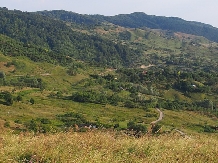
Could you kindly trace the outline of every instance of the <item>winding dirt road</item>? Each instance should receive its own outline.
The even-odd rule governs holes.
[[[159,118],[157,120],[153,121],[149,124],[151,124],[151,131],[152,129],[156,124],[157,123],[163,119],[164,115],[162,111],[160,109],[156,108],[156,109],[159,113]],[[173,129],[177,132],[180,133],[181,136],[190,138],[187,134],[177,129]]]
[[[156,120],[151,122],[150,124],[153,125],[162,120],[164,116],[163,112],[159,109],[157,107],[156,109],[159,113],[159,118]]]

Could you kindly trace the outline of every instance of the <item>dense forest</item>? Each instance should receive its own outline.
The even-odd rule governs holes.
[[[35,52],[37,55],[31,56],[34,61],[42,60],[38,58],[46,58],[45,60],[51,58],[58,63],[65,64],[70,57],[81,60],[101,65],[107,65],[112,67],[129,66],[134,64],[133,60],[137,60],[137,55],[141,55],[139,51],[134,50],[119,43],[115,43],[107,39],[104,39],[98,36],[79,33],[74,31],[62,21],[56,20],[43,16],[32,13],[27,13],[19,11],[11,11],[4,8],[1,9],[0,22],[1,27],[0,29],[0,33],[8,36],[20,42],[18,48],[25,48],[22,46],[29,47],[24,49],[31,50],[30,48],[35,47],[41,51],[45,54],[41,57],[37,57],[39,54],[37,49]],[[2,52],[7,52],[8,44],[5,48],[2,44]],[[19,53],[20,55],[23,53]]]
[[[97,19],[90,16],[91,15],[86,15],[80,14],[73,12],[68,12],[64,10],[53,10],[51,11],[39,11],[35,13],[37,14],[44,15],[52,18],[59,19],[64,21],[78,24],[87,26],[91,27],[93,26],[100,25],[102,22],[102,20]]]

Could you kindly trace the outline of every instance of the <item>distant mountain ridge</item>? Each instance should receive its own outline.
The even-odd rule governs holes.
[[[65,21],[89,25],[96,25],[103,22],[109,22],[120,26],[132,28],[140,28],[147,27],[152,29],[156,29],[169,30],[175,32],[181,32],[194,35],[202,36],[212,41],[217,42],[218,42],[218,28],[216,28],[210,25],[198,22],[192,21],[187,21],[180,18],[174,17],[168,17],[160,16],[148,15],[144,13],[140,12],[137,12],[129,14],[122,14],[114,16],[92,15],[84,15],[66,11],[62,10],[55,10],[51,11],[43,11],[37,12],[35,13],[44,15]]]
[[[46,16],[57,19],[78,24],[85,25],[95,25],[99,24],[104,20],[100,20],[97,18],[92,17],[94,16],[89,15],[79,14],[74,12],[62,10],[53,10],[51,11],[37,11],[36,14],[38,14]]]

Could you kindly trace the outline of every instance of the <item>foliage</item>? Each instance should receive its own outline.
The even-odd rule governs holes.
[[[213,133],[215,133],[218,127],[217,126],[215,127],[216,126],[205,125],[204,128],[204,132]]]
[[[1,98],[5,100],[6,104],[6,105],[11,106],[13,103],[13,97],[11,93],[7,91],[5,92],[1,92],[0,95],[0,100]]]
[[[2,71],[0,71],[0,78],[3,78],[3,80],[6,76],[4,72]]]
[[[16,99],[18,101],[22,101],[22,96],[20,95],[18,95]]]
[[[12,80],[7,81],[8,85],[19,86],[23,86],[36,88],[40,88],[40,89],[44,88],[44,84],[41,78],[32,77],[28,75],[24,76],[23,76],[11,79]]]
[[[18,11],[13,11],[1,9],[0,18],[0,24],[2,28],[0,29],[0,33],[9,36],[15,40],[8,39],[4,40],[5,39],[0,40],[1,42],[1,51],[5,54],[13,56],[24,55],[30,58],[35,61],[47,61],[53,63],[59,62],[57,63],[65,64],[71,62],[71,57],[96,64],[102,65],[106,65],[114,67],[118,67],[122,66],[133,65],[132,58],[138,58],[134,54],[135,50],[131,49],[128,47],[119,43],[115,43],[111,40],[105,39],[95,35],[89,35],[72,31],[72,29],[63,22],[37,14]],[[6,36],[0,36],[3,38]]]
[[[39,14],[47,16],[55,19],[59,19],[65,21],[78,24],[83,25],[87,25],[88,27],[98,25],[100,24],[100,21],[97,19],[93,18],[88,15],[85,15],[72,12],[68,12],[63,10],[53,10],[51,11],[39,11],[35,13],[38,14]]]
[[[136,124],[135,122],[131,121],[127,124],[127,129],[132,130],[138,132],[146,133],[147,131],[147,129],[144,125],[140,124]]]
[[[32,105],[35,103],[35,100],[32,98],[31,97],[30,102]]]
[[[89,17],[94,18],[101,20],[104,20],[117,25],[125,27],[134,28],[142,28],[144,27],[156,29],[168,30],[176,32],[181,32],[196,35],[203,36],[209,39],[210,40],[218,42],[217,38],[218,34],[218,29],[210,25],[206,24],[203,23],[186,21],[180,18],[172,17],[167,17],[150,15],[140,12],[134,12],[136,13],[128,14],[122,14],[114,16],[106,16],[94,15]]]
[[[94,25],[100,25],[100,23],[102,23],[106,21],[120,26],[134,28],[141,28],[146,27],[156,29],[168,30],[176,32],[181,32],[190,34],[195,35],[203,36],[213,41],[218,41],[217,39],[217,35],[218,31],[217,28],[207,24],[191,21],[186,21],[180,18],[172,17],[168,17],[149,15],[146,14],[141,12],[137,12],[130,14],[122,14],[114,16],[92,15],[83,15],[71,12],[60,10],[54,10],[52,11],[47,11],[37,12],[37,14],[40,14],[48,16],[52,18],[58,19],[69,22],[84,25],[89,25],[87,26]],[[130,34],[125,33],[128,35],[124,36],[120,36],[125,39],[130,37],[125,37]]]
[[[5,80],[6,76],[4,72],[2,71],[0,71],[0,86],[3,85],[5,85]]]
[[[155,124],[152,129],[152,133],[155,134],[159,132],[162,126],[158,124]]]
[[[87,91],[81,91],[73,93],[71,98],[73,101],[82,102],[86,102],[100,104],[105,104],[109,103],[115,105],[117,105],[122,99],[118,96],[115,94],[109,95],[105,92],[98,92],[93,90],[89,90]]]
[[[84,28],[83,24],[89,23],[89,15],[84,20],[82,14],[68,19],[79,21],[79,26],[56,20],[34,13],[5,10],[1,12],[0,23],[3,33],[0,37],[0,52],[6,56],[0,55],[0,65],[2,69],[0,73],[1,96],[0,100],[1,110],[1,117],[8,122],[16,122],[9,127],[19,132],[29,130],[39,133],[44,133],[61,129],[65,130],[77,124],[89,125],[90,121],[106,128],[113,126],[127,129],[127,122],[133,119],[133,123],[129,123],[128,127],[138,132],[149,125],[157,113],[152,112],[152,108],[163,108],[164,112],[173,114],[165,117],[161,123],[165,124],[162,128],[184,127],[184,129],[201,132],[214,132],[218,108],[217,91],[218,77],[217,58],[218,45],[200,37],[166,31],[145,29],[130,29],[106,23],[95,25],[95,20],[90,20],[90,24]],[[52,17],[56,14],[60,14],[57,18],[64,16],[67,20],[68,15],[57,11]],[[127,151],[133,154],[135,149],[132,145]],[[207,125],[201,124],[203,120],[211,122]],[[186,119],[191,114],[196,114],[194,118]],[[37,63],[29,61],[26,56]],[[180,114],[177,118],[174,114]],[[50,74],[45,76],[41,73]],[[8,97],[4,95],[8,92]],[[200,118],[195,118],[200,115]]]
[[[69,112],[70,113],[66,113],[61,115],[57,115],[57,119],[58,119],[63,122],[65,127],[74,127],[75,125],[79,125],[84,124],[88,126],[89,126],[89,122],[87,121],[83,115],[77,113]]]
[[[35,133],[45,133],[50,132],[52,128],[51,127],[51,121],[49,119],[45,118],[38,118],[36,119],[32,119],[29,121],[25,122],[25,124],[24,124],[27,130],[29,131],[33,131]]]

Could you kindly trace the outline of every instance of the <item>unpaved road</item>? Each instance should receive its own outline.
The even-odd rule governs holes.
[[[153,126],[154,125],[163,119],[164,115],[162,111],[160,109],[156,108],[156,109],[159,113],[159,118],[156,120],[151,122],[150,124]],[[190,138],[187,134],[177,129],[173,129],[177,132],[181,134],[179,135]]]
[[[151,122],[151,124],[155,124],[163,119],[164,115],[162,111],[160,109],[156,108],[156,109],[159,113],[159,118],[156,120]]]

